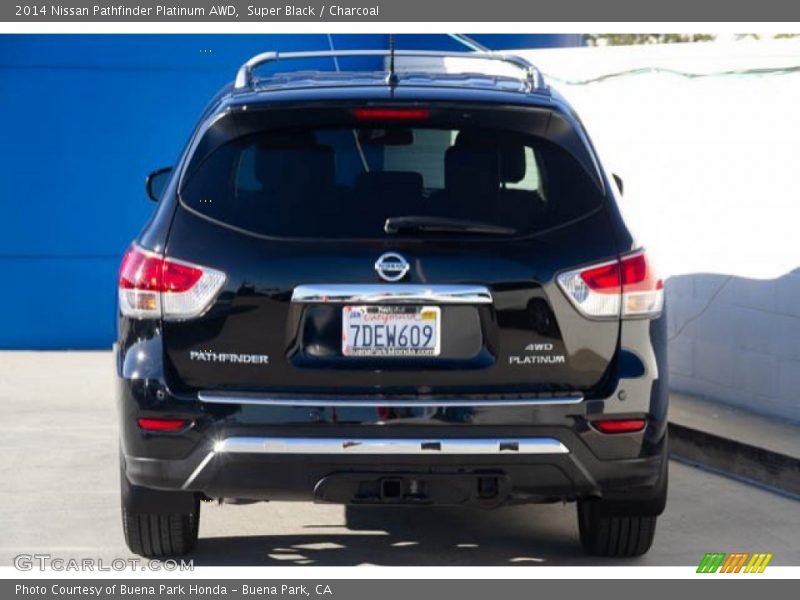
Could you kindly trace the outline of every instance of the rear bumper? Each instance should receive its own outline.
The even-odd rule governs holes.
[[[343,503],[499,504],[505,502],[540,502],[597,496],[610,499],[647,500],[654,496],[665,456],[662,452],[630,459],[600,460],[573,433],[562,431],[550,436],[491,438],[455,438],[437,437],[417,438],[285,437],[233,436],[202,445],[183,459],[159,459],[124,456],[127,478],[136,485],[159,489],[193,491],[212,498],[233,498],[253,500],[308,500]],[[395,481],[400,492],[386,498],[383,481]]]
[[[366,503],[387,477],[399,480],[401,489],[427,487],[429,502],[441,504],[484,501],[476,491],[486,476],[495,478],[499,501],[536,502],[594,497],[624,500],[649,500],[659,493],[658,483],[666,461],[666,390],[663,380],[639,372],[619,381],[618,389],[606,398],[584,398],[580,395],[475,395],[450,398],[435,396],[348,398],[333,394],[312,396],[199,393],[188,396],[171,393],[160,369],[149,372],[138,369],[128,374],[123,368],[117,381],[122,459],[128,481],[143,488],[195,492],[208,497],[259,500],[305,500]],[[641,432],[609,435],[600,433],[590,425],[595,418],[645,418],[648,426]],[[135,422],[142,417],[186,419],[193,425],[177,433],[151,433],[140,430]]]

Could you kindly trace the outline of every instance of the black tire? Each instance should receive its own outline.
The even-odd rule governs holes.
[[[652,497],[639,501],[615,501],[592,499],[578,500],[578,519],[580,540],[585,552],[593,556],[614,557],[632,557],[644,555],[650,548],[654,540],[657,518],[663,511],[666,504],[668,488],[668,455],[665,441],[663,462],[660,475]]]
[[[198,538],[199,510],[199,505],[197,511],[186,515],[169,515],[134,513],[128,512],[123,506],[122,517],[126,543],[130,550],[136,554],[149,558],[184,555],[192,550]]]
[[[200,510],[200,500],[197,495],[187,492],[177,492],[153,490],[133,485],[129,482],[123,471],[121,484],[122,490],[122,525],[127,546],[134,553],[147,558],[152,558],[184,555],[192,550],[198,538]]]
[[[644,555],[650,548],[655,535],[657,516],[632,514],[626,515],[620,513],[619,506],[608,512],[603,501],[584,500],[578,503],[579,530],[581,543],[585,552],[593,556],[614,557],[631,557]]]

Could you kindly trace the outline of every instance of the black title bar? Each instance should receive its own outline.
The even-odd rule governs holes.
[[[159,3],[140,0],[131,2],[116,0],[100,2],[66,0],[59,2],[0,3],[0,21],[21,22],[258,22],[397,22],[406,21],[451,23],[463,22],[755,22],[800,21],[800,3],[781,0],[484,0],[344,0],[297,2],[282,2],[278,0],[221,0],[217,2],[192,2],[175,0]]]

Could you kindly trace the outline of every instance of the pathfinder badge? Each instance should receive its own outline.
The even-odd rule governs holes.
[[[210,351],[190,351],[190,352],[190,360],[203,362],[227,364],[238,364],[267,365],[269,362],[269,355],[251,354],[221,353]]]

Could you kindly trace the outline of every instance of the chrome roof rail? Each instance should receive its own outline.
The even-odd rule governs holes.
[[[233,86],[235,90],[240,90],[252,88],[254,80],[253,73],[256,69],[266,64],[280,60],[296,60],[322,58],[357,57],[390,57],[391,50],[341,50],[298,52],[281,53],[276,51],[272,51],[261,53],[252,57],[239,68]],[[526,82],[529,92],[545,88],[542,75],[538,68],[527,60],[521,57],[492,51],[486,52],[453,52],[414,50],[399,50],[394,53],[396,57],[443,58],[452,58],[501,62],[515,66],[523,72],[522,80]]]

